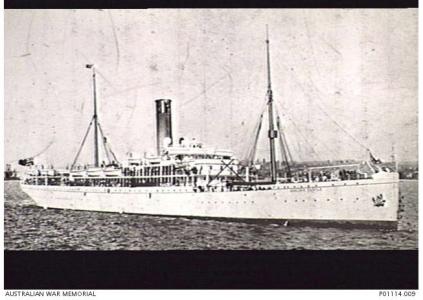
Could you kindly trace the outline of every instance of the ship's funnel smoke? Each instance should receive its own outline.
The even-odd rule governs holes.
[[[157,153],[159,155],[161,155],[164,147],[171,145],[173,140],[172,133],[172,127],[171,104],[171,99],[157,99],[156,102],[156,131]]]

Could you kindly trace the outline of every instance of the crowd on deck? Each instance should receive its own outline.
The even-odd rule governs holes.
[[[292,174],[293,175],[285,180],[288,182],[316,182],[337,181],[354,180],[365,179],[369,179],[369,174],[355,170],[350,170],[342,169],[340,170],[332,171],[328,170],[316,172],[299,171]]]

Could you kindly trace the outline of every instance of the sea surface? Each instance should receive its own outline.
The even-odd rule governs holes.
[[[400,213],[399,230],[373,229],[358,229],[284,226],[280,224],[261,224],[181,218],[159,217],[111,213],[49,209],[37,208],[31,199],[20,189],[18,181],[8,181],[4,183],[5,204],[4,242],[6,250],[168,250],[235,249],[261,250],[310,249],[316,250],[335,249],[355,249],[359,250],[374,249],[418,249],[418,180],[409,180],[400,182],[402,205]]]

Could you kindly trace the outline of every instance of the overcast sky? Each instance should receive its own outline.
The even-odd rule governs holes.
[[[128,152],[139,154],[155,152],[154,99],[171,98],[173,102],[175,136],[194,137],[212,147],[231,149],[242,159],[253,141],[253,130],[264,104],[266,88],[265,24],[270,28],[272,77],[274,97],[293,157],[298,160],[325,159],[366,158],[365,145],[377,156],[389,161],[394,143],[398,160],[417,160],[417,9],[355,10],[299,10],[5,10],[5,162],[14,162],[18,159],[34,155],[52,142],[40,159],[56,165],[71,163],[78,149],[91,117],[93,110],[91,72],[84,64],[95,63],[98,70],[98,96],[101,125],[119,159],[123,159]],[[91,138],[81,156],[82,163],[92,161],[93,143]],[[266,155],[268,145],[263,131],[258,153],[259,158]]]

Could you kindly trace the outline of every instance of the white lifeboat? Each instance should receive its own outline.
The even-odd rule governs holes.
[[[107,177],[117,177],[122,176],[122,172],[121,169],[117,169],[113,167],[105,167],[107,168],[103,169],[104,175]]]
[[[71,177],[81,178],[82,177],[86,177],[87,175],[86,171],[84,170],[74,170],[76,171],[71,171],[70,174]]]
[[[102,177],[104,176],[103,169],[101,168],[91,168],[87,170],[86,169],[86,173],[88,177]]]

